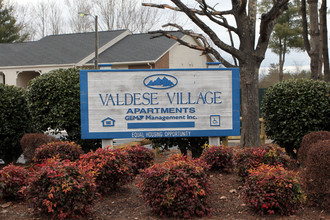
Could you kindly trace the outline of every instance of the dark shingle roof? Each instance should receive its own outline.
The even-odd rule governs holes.
[[[72,64],[80,61],[94,52],[94,45],[95,35],[93,31],[88,33],[54,35],[45,37],[38,41],[22,43],[0,44],[0,66],[17,66],[34,65],[57,64]],[[99,47],[101,47],[127,30],[119,30],[115,31],[111,31],[99,32]]]
[[[150,61],[155,61],[158,59],[176,43],[176,41],[172,39],[169,39],[165,37],[161,37],[152,39],[149,38],[154,35],[143,33],[145,34],[135,34],[129,35],[124,38],[114,45],[102,53],[99,57],[99,63],[129,62]],[[171,33],[180,38],[183,37],[183,34],[176,32]]]
[[[94,49],[95,34],[93,31],[88,33],[68,34],[47,36],[37,41],[31,42],[4,44],[0,44],[0,67],[11,66],[16,66],[60,64],[75,64],[94,53],[95,47]],[[156,61],[176,43],[175,40],[162,37],[151,39],[149,38],[153,35],[147,34],[130,34],[119,41],[103,52],[99,54],[99,63],[133,62],[146,61]],[[99,32],[99,48],[100,48],[113,39],[124,33],[126,30],[119,30],[115,31],[109,31]],[[171,32],[179,38],[183,37],[183,34],[176,32]],[[92,64],[92,60],[88,62]]]

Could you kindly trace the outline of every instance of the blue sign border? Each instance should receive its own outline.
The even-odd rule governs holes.
[[[240,136],[240,97],[239,93],[240,89],[240,73],[238,68],[197,68],[193,69],[128,69],[122,70],[124,69],[100,70],[80,70],[80,97],[81,119],[81,139],[103,139],[126,138],[142,137],[147,138],[168,137],[190,137],[213,136]],[[163,134],[169,131],[162,130],[156,131],[138,131],[116,132],[89,132],[88,107],[88,73],[92,72],[157,72],[186,71],[222,71],[226,70],[232,71],[232,99],[233,129],[221,130],[189,130],[189,127],[185,130],[170,130],[171,135],[169,136]],[[160,134],[157,136],[149,137],[146,133],[151,132],[154,134]],[[185,133],[189,133],[189,136],[180,136]],[[139,136],[134,136],[133,134],[139,134]]]

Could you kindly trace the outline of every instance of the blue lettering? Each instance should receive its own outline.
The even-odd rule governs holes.
[[[167,96],[170,102],[170,104],[172,104],[174,100],[175,94],[174,92],[172,98],[170,96],[168,92],[167,95]]]
[[[222,92],[214,92],[214,104],[220,104],[223,102],[221,101],[216,101],[221,98],[220,95]],[[218,96],[216,95],[219,94]]]
[[[129,93],[125,93],[125,105],[131,105],[133,102],[133,96]]]
[[[101,99],[101,101],[104,107],[106,101],[108,98],[108,94],[106,94],[105,99],[106,100],[103,100],[102,95],[103,94],[99,94],[99,95]],[[108,105],[108,101],[106,105],[107,107]]]
[[[159,103],[158,102],[154,102],[154,100],[157,100],[157,96],[156,95],[159,93],[151,93],[150,97],[151,101],[151,105],[158,105]],[[155,96],[155,97],[153,96],[154,94]]]
[[[134,93],[133,97],[134,95],[134,105],[141,105],[141,103],[137,103],[136,101],[141,99],[140,98],[139,96],[142,94],[140,93]]]
[[[199,94],[199,96],[197,100],[197,104],[199,104],[199,103],[200,98],[203,102],[204,105],[205,103],[204,97],[201,91]]]
[[[188,92],[188,104],[197,104],[195,102],[191,102],[191,94],[192,93]]]
[[[208,104],[212,104],[213,102],[213,98],[211,95],[210,102],[207,101],[207,99],[208,94],[210,94],[212,95],[214,93],[209,91],[205,93],[205,98],[204,99],[207,105]]]

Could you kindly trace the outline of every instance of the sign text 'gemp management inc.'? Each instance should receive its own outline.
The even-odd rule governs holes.
[[[222,136],[239,135],[240,130],[239,111],[239,69],[149,69],[147,70],[84,70],[80,71],[81,97],[82,138],[104,139],[121,138],[141,138],[174,137],[213,136]]]

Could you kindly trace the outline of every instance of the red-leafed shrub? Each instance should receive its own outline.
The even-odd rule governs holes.
[[[142,196],[151,207],[155,213],[163,217],[177,217],[190,218],[196,216],[207,216],[211,215],[211,208],[208,203],[208,196],[210,192],[208,178],[204,168],[198,161],[187,158],[189,157],[174,156],[162,164],[156,164],[148,168],[142,172],[138,186],[140,189]]]
[[[154,159],[154,154],[152,150],[147,148],[143,146],[129,146],[122,149],[128,153],[128,160],[132,162],[134,174],[136,175],[141,171],[139,170],[143,170],[152,165],[153,165]]]
[[[76,163],[68,160],[59,160],[51,158],[36,166],[34,174],[31,178],[28,186],[25,190],[28,199],[32,204],[36,212],[49,215],[53,219],[75,219],[87,215],[91,206],[97,195],[95,185],[93,178],[93,174],[89,172],[88,167],[78,167]]]
[[[237,152],[235,155],[236,164],[237,164],[238,175],[243,179],[248,176],[248,169],[255,168],[263,164],[278,165],[282,165],[287,168],[293,167],[295,162],[286,154],[284,149],[278,146],[273,144],[269,144],[262,147],[245,148]]]
[[[42,145],[57,141],[58,140],[54,137],[40,133],[28,133],[30,134],[25,134],[22,138],[20,142],[21,147],[23,151],[24,158],[26,162],[27,163],[31,163],[34,156],[36,148],[40,147]]]
[[[305,167],[302,171],[302,178],[304,187],[308,200],[313,202],[314,204],[319,205],[327,210],[330,210],[330,149],[330,140],[323,140],[317,142],[313,144],[308,152],[307,158],[305,162]]]
[[[233,152],[232,148],[223,146],[214,146],[206,148],[204,151],[200,159],[210,166],[210,170],[214,171],[227,172],[231,172],[234,167],[234,159]]]
[[[84,153],[83,152],[80,146],[75,144],[74,142],[63,141],[59,141],[57,142],[53,142],[43,145],[36,149],[35,154],[33,161],[36,163],[40,163],[47,159],[55,157],[62,160],[66,160],[67,159],[71,161],[75,161],[79,159],[80,155]]]
[[[328,131],[315,131],[317,132],[312,132],[304,136],[302,140],[301,145],[298,152],[298,160],[301,166],[304,167],[305,165],[305,163],[309,153],[310,148],[311,150],[312,145],[319,141],[324,140],[330,140],[330,132]]]
[[[3,199],[8,200],[15,200],[22,199],[23,197],[22,193],[20,192],[21,188],[27,185],[28,183],[28,172],[25,168],[11,164],[7,166],[6,166],[1,170],[0,171],[0,198],[3,197]]]
[[[93,151],[90,152],[81,156],[79,162],[79,166],[89,166],[95,174],[95,180],[98,191],[102,193],[106,193],[115,189],[123,185],[128,183],[132,180],[133,176],[133,172],[132,163],[128,159],[128,153],[124,151],[120,150],[108,149],[110,148],[104,149],[99,148],[95,152]]]
[[[249,175],[246,179],[245,185],[243,189],[243,194],[246,201],[253,209],[259,213],[264,214],[273,214],[290,215],[294,213],[301,207],[305,200],[305,196],[303,193],[297,177],[297,174],[293,171],[289,171],[285,169],[281,166],[271,166],[267,164],[264,164],[256,168],[249,170]]]

